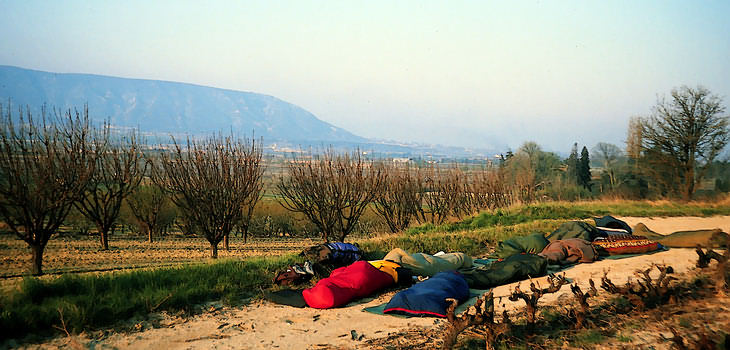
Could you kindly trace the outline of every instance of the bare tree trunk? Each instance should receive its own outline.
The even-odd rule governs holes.
[[[99,231],[100,235],[100,240],[102,247],[101,251],[102,250],[104,251],[109,250],[108,241],[108,237],[107,233],[103,231]]]
[[[692,167],[687,167],[685,178],[686,184],[685,183],[685,188],[684,199],[689,202],[692,198],[694,194],[695,176],[694,170],[694,166],[690,166]]]
[[[32,253],[32,275],[37,276],[42,275],[42,262],[44,246],[42,245],[31,245]]]
[[[153,241],[152,234],[152,230],[151,228],[147,228],[148,238],[148,243],[152,243]]]
[[[223,239],[224,247],[226,251],[230,251],[229,242],[229,234],[226,234]]]
[[[211,256],[213,259],[217,259],[218,255],[218,252],[217,243],[215,243],[211,242]]]
[[[104,251],[109,250],[108,243],[108,235],[107,230],[105,230],[102,226],[98,225],[97,226],[97,230],[99,233],[100,238],[101,250]]]

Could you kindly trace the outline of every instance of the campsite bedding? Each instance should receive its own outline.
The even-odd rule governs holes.
[[[578,238],[567,238],[569,239],[559,240],[552,242],[543,249],[538,255],[545,257],[548,261],[549,264],[553,264],[564,265],[578,262],[581,263],[589,263],[594,261],[598,258],[598,254],[596,250],[592,245],[591,242]]]
[[[616,229],[626,231],[626,233],[631,234],[632,230],[630,226],[625,222],[621,220],[617,219],[612,216],[607,215],[600,218],[594,218],[595,226],[600,229]]]
[[[389,274],[378,269],[366,261],[358,261],[348,266],[335,269],[329,277],[319,280],[314,287],[304,290],[302,294],[307,305],[314,308],[324,309],[342,306],[353,300],[367,296],[378,290],[391,286],[395,283],[394,278]]]
[[[596,239],[592,243],[600,255],[612,255],[631,254],[652,252],[660,248],[659,244],[642,236],[628,235],[609,235],[611,236]]]
[[[528,277],[538,277],[547,274],[547,259],[535,254],[517,254],[500,261],[496,261],[488,265],[481,265],[471,269],[461,271],[470,288],[483,289],[487,289],[496,286],[524,279]]]
[[[546,237],[551,242],[558,240],[561,240],[569,238],[579,238],[591,242],[598,237],[606,236],[605,234],[592,225],[582,221],[572,221],[564,223]]]
[[[683,248],[694,248],[699,244],[705,247],[723,247],[729,239],[728,234],[719,229],[703,230],[678,231],[657,239],[655,240],[661,244],[668,247]]]
[[[394,295],[384,308],[383,312],[387,314],[389,313],[402,314],[414,316],[423,316],[446,317],[446,310],[449,305],[446,299],[451,298],[456,299],[460,304],[470,298],[469,288],[466,281],[462,275],[454,271],[441,272],[430,278]]]
[[[492,256],[496,258],[507,258],[513,255],[525,253],[530,253],[535,254],[540,252],[550,243],[542,233],[534,233],[527,236],[518,236],[499,242]]]
[[[399,283],[399,274],[398,272],[401,267],[400,265],[394,262],[386,260],[376,260],[374,261],[369,261],[370,264],[377,269],[384,272],[389,274],[393,278],[395,283]]]
[[[663,247],[656,242],[640,236],[617,234],[624,231],[622,221],[609,217],[604,217],[612,227],[600,229],[581,221],[567,222],[549,235],[550,241],[540,234],[513,238],[499,244],[501,255],[509,255],[503,260],[474,260],[462,252],[431,255],[423,253],[410,254],[399,248],[394,249],[381,260],[367,262],[359,261],[349,266],[337,269],[327,278],[321,280],[312,288],[303,291],[302,296],[307,305],[317,308],[337,307],[397,283],[404,267],[415,275],[431,277],[425,281],[397,294],[390,303],[382,308],[386,313],[399,313],[409,315],[427,315],[443,317],[446,305],[441,302],[447,297],[453,297],[461,302],[469,296],[468,287],[484,290],[528,278],[536,278],[548,274],[548,264],[562,265],[561,270],[572,266],[565,265],[595,261],[600,253],[614,257],[629,256],[656,251]],[[440,280],[457,278],[465,284],[457,294],[454,285]],[[524,253],[537,251],[545,243],[544,249],[538,254]],[[596,238],[592,242],[577,237]]]
[[[411,270],[414,275],[427,276],[433,276],[439,272],[472,267],[472,258],[464,253],[448,253],[437,256],[421,253],[410,254],[406,251],[399,248],[395,248],[388,253],[383,259],[395,262]]]
[[[631,234],[631,232],[624,229],[620,229],[603,227],[596,227],[598,230],[602,232],[605,236],[616,235],[626,235]]]

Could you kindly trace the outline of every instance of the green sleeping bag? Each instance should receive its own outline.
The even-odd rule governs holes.
[[[546,237],[551,242],[571,238],[579,238],[591,242],[597,237],[604,236],[606,235],[604,234],[593,226],[585,222],[579,221],[571,221],[563,224]]]
[[[502,259],[515,255],[525,253],[529,253],[536,254],[541,252],[550,242],[540,233],[534,233],[527,236],[520,236],[511,238],[498,243],[498,245],[495,251],[491,256],[495,258]]]
[[[479,289],[486,289],[505,284],[526,279],[529,277],[539,277],[546,274],[548,262],[546,258],[533,254],[518,254],[501,261],[497,261],[487,265],[483,265],[467,270],[460,270],[467,282],[470,288]]]

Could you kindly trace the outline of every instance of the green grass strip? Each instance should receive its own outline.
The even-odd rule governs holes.
[[[439,225],[426,224],[421,226],[408,229],[405,234],[419,234],[429,232],[454,232],[472,230],[495,226],[508,226],[538,220],[559,220],[588,219],[592,217],[600,217],[605,215],[620,216],[655,217],[690,216],[696,216],[703,217],[717,215],[730,215],[730,206],[726,205],[711,206],[706,204],[662,202],[630,201],[617,201],[615,202],[581,202],[577,203],[553,202],[521,206],[485,212],[458,222]]]
[[[380,259],[389,251],[394,248],[400,248],[410,252],[421,252],[433,254],[439,251],[452,252],[463,252],[472,256],[482,256],[489,252],[497,242],[516,236],[524,236],[535,232],[550,233],[566,220],[534,220],[534,221],[505,226],[498,226],[484,227],[459,231],[438,231],[412,232],[405,234],[383,236],[359,242],[360,247],[365,251],[367,259]]]
[[[295,260],[293,255],[273,258],[253,258],[242,261],[228,260],[166,268],[95,275],[64,275],[58,279],[47,280],[30,277],[24,279],[18,291],[0,298],[0,326],[2,338],[22,336],[27,333],[48,334],[61,326],[61,314],[69,332],[74,332],[112,325],[119,321],[138,316],[142,317],[153,311],[190,311],[194,305],[213,300],[221,299],[226,304],[234,304],[245,298],[257,295],[260,287],[270,287],[273,274]]]

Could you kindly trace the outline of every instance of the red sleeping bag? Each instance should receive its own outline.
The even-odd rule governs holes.
[[[314,308],[324,309],[342,306],[353,300],[367,296],[376,291],[387,287],[395,283],[393,278],[387,273],[379,270],[366,261],[358,261],[350,265],[339,268],[334,270],[329,277],[318,281],[314,287],[303,290],[302,294],[307,305]]]

